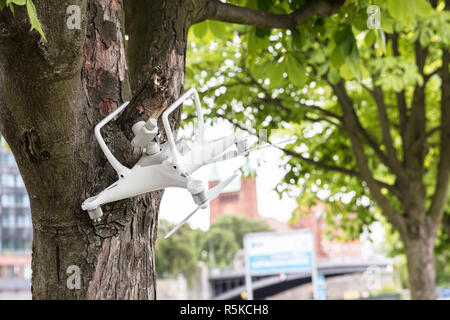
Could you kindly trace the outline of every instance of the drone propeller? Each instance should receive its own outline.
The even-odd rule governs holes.
[[[207,196],[207,200],[199,205],[196,209],[187,216],[163,238],[166,239],[172,235],[175,232],[191,218],[198,210],[202,208],[206,208],[207,204],[219,195],[226,187],[226,186],[230,184],[233,179],[237,177],[237,174],[234,174],[214,187],[208,190],[207,190],[206,194]]]

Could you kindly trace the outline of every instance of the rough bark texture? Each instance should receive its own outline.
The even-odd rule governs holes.
[[[424,217],[424,221],[417,221],[411,220],[407,221],[407,226],[405,231],[401,235],[404,244],[408,270],[411,299],[417,300],[432,299],[436,299],[435,280],[434,245],[436,238],[436,230],[437,226],[431,221],[431,219],[423,214],[419,216]],[[418,216],[418,214],[413,216]]]
[[[17,8],[15,17],[5,9],[0,14],[0,130],[11,146],[30,196],[34,231],[32,292],[35,299],[155,299],[154,245],[156,240],[157,215],[162,193],[158,192],[128,200],[103,206],[105,217],[100,223],[94,225],[80,206],[87,197],[94,195],[116,180],[116,174],[103,155],[94,137],[94,127],[102,118],[131,97],[124,42],[123,17],[124,13],[122,0],[39,1],[35,0],[36,6],[48,43],[44,42],[36,33],[30,34],[28,18],[24,8]],[[133,60],[131,76],[138,98],[120,118],[119,122],[103,128],[102,133],[113,153],[127,166],[132,166],[140,154],[129,145],[129,129],[138,119],[146,119],[157,108],[170,104],[183,91],[184,65],[187,27],[185,23],[187,11],[180,1],[154,1],[141,3],[139,19],[143,24],[138,32],[145,31],[145,42],[130,40],[130,55]],[[82,13],[82,30],[66,29],[66,7],[76,4],[80,6]],[[77,265],[81,271],[81,289],[68,289],[68,266]],[[130,38],[135,34],[130,26]],[[145,23],[144,18],[155,23]]]

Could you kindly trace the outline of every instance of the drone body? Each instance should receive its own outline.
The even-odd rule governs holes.
[[[131,143],[136,147],[143,148],[143,154],[137,163],[130,169],[125,167],[115,158],[107,147],[99,130],[126,107],[129,103],[126,103],[114,111],[99,123],[95,129],[95,135],[106,157],[118,174],[119,179],[97,195],[85,200],[82,205],[82,209],[88,211],[90,218],[94,220],[100,219],[103,214],[100,206],[107,203],[125,199],[149,192],[172,187],[184,188],[189,191],[198,207],[189,215],[173,230],[165,237],[167,238],[183,224],[196,212],[201,208],[206,208],[209,202],[218,195],[237,175],[232,176],[210,190],[205,190],[203,182],[193,179],[190,175],[204,165],[233,158],[248,153],[247,133],[241,131],[214,141],[204,141],[204,126],[203,115],[197,91],[192,88],[175,101],[161,116],[168,140],[167,143],[159,143],[157,123],[157,119],[150,119],[146,122],[140,121],[133,126],[134,137]],[[184,100],[188,99],[193,94],[197,112],[198,124],[198,131],[194,143],[190,146],[183,140],[175,141],[168,119],[169,114],[182,104]]]

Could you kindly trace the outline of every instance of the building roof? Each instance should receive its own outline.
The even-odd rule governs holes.
[[[244,176],[252,176],[256,175],[256,170],[251,166],[248,156],[245,163],[242,167],[241,170],[242,171]]]
[[[226,193],[240,191],[241,189],[241,182],[239,178],[234,178],[231,183],[228,185],[226,187],[222,193]],[[215,181],[219,182],[223,180],[222,179],[218,169],[216,165],[214,164],[212,168],[211,173],[209,179],[209,181]]]
[[[221,180],[219,172],[217,167],[216,164],[213,164],[210,175],[209,180],[210,181],[219,181]]]
[[[288,225],[273,218],[267,217],[262,217],[262,221],[263,219],[269,225],[270,229],[274,230],[275,231],[290,231],[294,230],[293,228]]]

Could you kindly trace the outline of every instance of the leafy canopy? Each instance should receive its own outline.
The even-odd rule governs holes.
[[[426,130],[433,133],[440,123],[440,98],[441,80],[436,73],[442,65],[441,48],[448,48],[450,40],[450,15],[442,1],[433,9],[427,0],[400,0],[378,1],[355,0],[346,2],[337,15],[327,18],[315,17],[290,30],[268,30],[213,21],[206,21],[193,26],[190,36],[186,73],[186,85],[199,87],[203,100],[209,106],[208,117],[215,119],[226,119],[238,127],[254,132],[258,129],[266,129],[276,134],[297,136],[296,142],[286,147],[285,177],[276,190],[297,198],[300,204],[314,204],[318,198],[327,203],[333,215],[327,215],[330,225],[337,221],[331,216],[337,216],[350,237],[358,237],[364,228],[380,218],[380,210],[375,204],[365,182],[360,178],[348,135],[342,128],[342,113],[333,86],[343,81],[348,92],[361,125],[382,151],[386,150],[377,113],[377,104],[372,91],[379,86],[383,95],[395,152],[399,159],[404,157],[397,100],[397,93],[404,93],[408,109],[412,103],[414,88],[426,83]],[[427,146],[429,150],[425,159],[426,172],[423,179],[426,190],[427,208],[434,192],[439,154],[439,134],[430,134]],[[373,177],[387,186],[395,184],[397,178],[367,143],[364,148]],[[278,13],[290,13],[306,1],[248,0],[247,7]],[[372,4],[380,7],[381,29],[369,29],[367,25],[367,8]],[[414,47],[416,40],[429,51],[424,67],[421,71],[416,63]],[[404,208],[398,196],[386,187],[380,191],[401,213]],[[349,218],[350,213],[356,213],[358,219]]]

